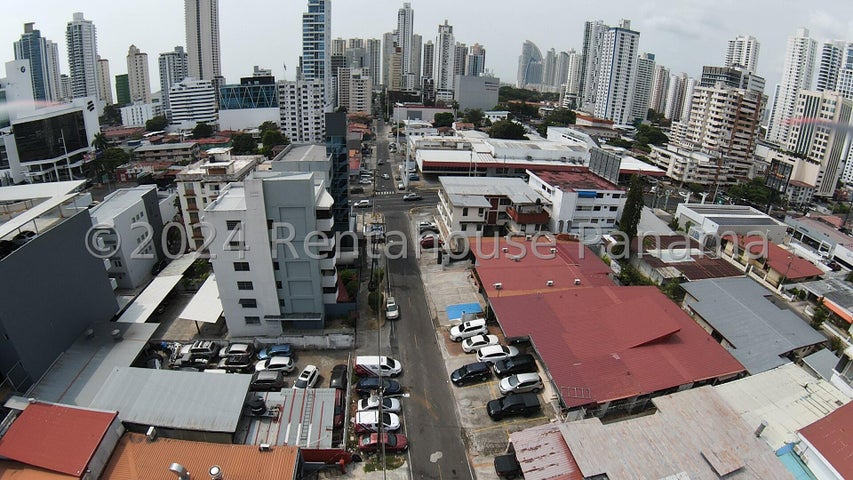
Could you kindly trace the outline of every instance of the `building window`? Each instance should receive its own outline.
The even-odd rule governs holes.
[[[256,299],[239,299],[238,303],[244,308],[257,308],[257,303]]]
[[[253,283],[250,281],[239,281],[238,280],[237,285],[238,290],[253,290]]]
[[[260,323],[260,317],[256,316],[247,316],[245,317],[244,317],[246,326],[247,325],[259,325]]]
[[[277,289],[282,289],[282,282],[280,281],[276,281],[275,284]]]
[[[462,216],[467,216],[468,214],[468,208],[466,207],[464,207],[462,212]]]
[[[244,242],[238,241],[229,241],[229,248],[226,250],[232,251],[245,250],[245,247]]]
[[[243,223],[239,220],[227,220],[226,222],[226,226],[227,230],[231,231],[242,225],[240,224]]]
[[[237,271],[250,271],[250,267],[248,262],[233,262],[234,270]]]
[[[279,270],[279,262],[273,262],[273,269],[277,271]]]

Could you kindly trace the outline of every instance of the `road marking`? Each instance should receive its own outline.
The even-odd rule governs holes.
[[[439,459],[443,458],[443,453],[440,451],[436,451],[430,455],[430,462],[435,463],[437,463]]]

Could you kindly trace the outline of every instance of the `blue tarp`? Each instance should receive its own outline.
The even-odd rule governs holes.
[[[474,314],[482,312],[482,308],[479,303],[466,303],[464,304],[460,304],[450,305],[446,308],[446,312],[449,320],[452,321],[457,320],[455,321],[461,320],[463,314],[468,313],[474,313]]]
[[[816,478],[808,468],[797,455],[793,450],[793,444],[787,444],[776,451],[776,455],[789,471],[794,476],[796,480],[816,480]]]

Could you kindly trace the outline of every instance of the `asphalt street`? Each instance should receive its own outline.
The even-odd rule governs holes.
[[[385,214],[386,232],[397,231],[408,233],[407,254],[402,258],[387,260],[386,270],[389,276],[391,292],[400,306],[400,320],[386,323],[386,328],[391,328],[392,354],[404,364],[404,373],[399,379],[410,395],[404,401],[404,414],[403,427],[411,446],[409,453],[412,473],[414,479],[473,479],[462,437],[462,430],[456,415],[456,411],[436,337],[436,329],[428,308],[416,254],[417,246],[412,234],[408,213],[411,208],[437,204],[436,192],[422,192],[424,200],[404,203],[401,191],[396,188],[395,171],[399,175],[398,165],[390,163],[386,130],[379,125],[374,159],[369,161],[381,160],[383,164],[377,166],[378,172],[375,196],[365,195],[373,201],[376,211]],[[417,186],[413,185],[407,190],[417,192]],[[388,174],[388,179],[381,178],[383,173]]]

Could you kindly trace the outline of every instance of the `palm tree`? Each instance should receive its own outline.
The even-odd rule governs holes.
[[[92,147],[96,149],[94,150],[101,151],[105,150],[108,146],[108,141],[106,137],[103,133],[100,132],[95,134],[92,143]]]

